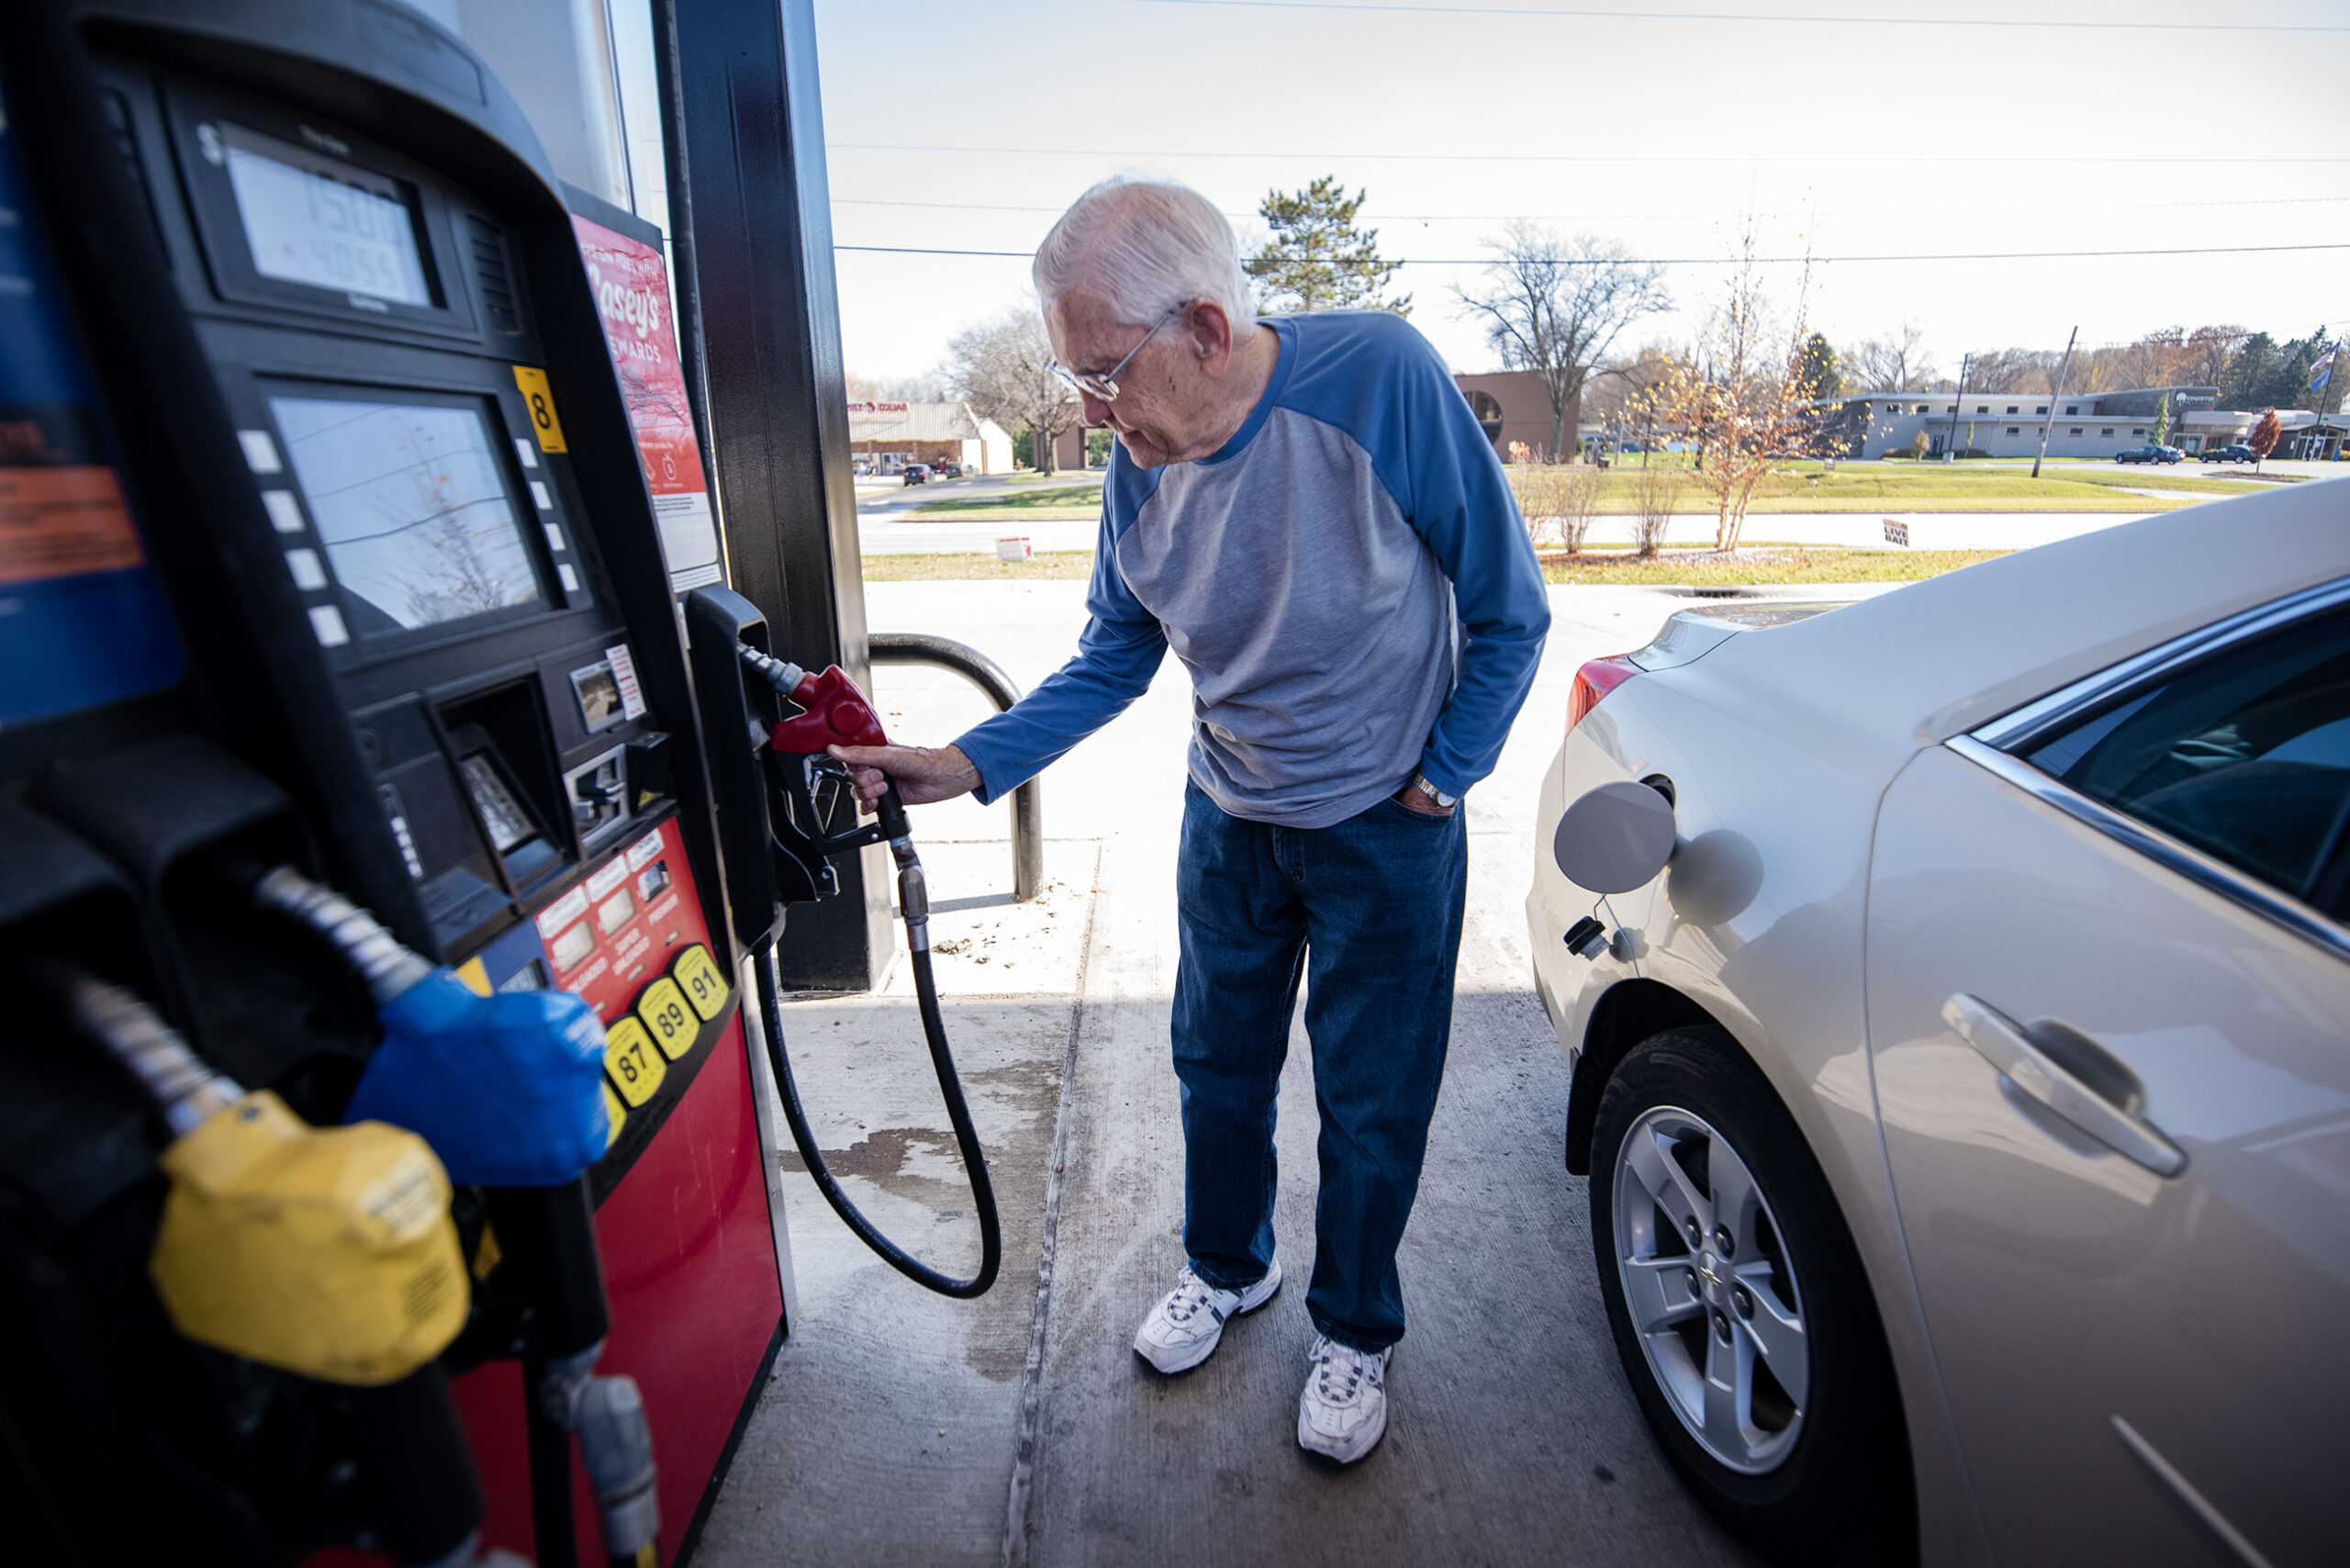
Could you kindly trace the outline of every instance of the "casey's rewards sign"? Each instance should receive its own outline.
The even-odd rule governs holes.
[[[662,252],[575,215],[572,220],[627,405],[642,465],[658,519],[674,592],[681,592],[722,579],[713,519],[683,379]]]

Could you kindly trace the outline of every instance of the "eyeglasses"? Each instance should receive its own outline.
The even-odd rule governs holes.
[[[1185,301],[1171,308],[1117,364],[1105,374],[1074,371],[1054,361],[1048,368],[1064,382],[1081,395],[1104,402],[1113,401],[1119,395],[1118,376],[1158,330],[1189,308],[1191,301]]]

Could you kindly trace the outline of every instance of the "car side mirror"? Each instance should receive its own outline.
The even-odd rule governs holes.
[[[1554,834],[1553,855],[1561,869],[1576,886],[1603,894],[1626,892],[1645,885],[1662,872],[1673,857],[1677,839],[1674,807],[1660,790],[1646,784],[1620,780],[1596,786],[1574,801],[1561,816]]]

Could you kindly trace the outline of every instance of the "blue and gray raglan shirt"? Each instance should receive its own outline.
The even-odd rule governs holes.
[[[1546,592],[1530,543],[1495,452],[1438,353],[1403,318],[1372,310],[1265,319],[1281,351],[1267,389],[1248,420],[1221,449],[1201,461],[1142,469],[1114,444],[1079,653],[1008,711],[982,722],[956,742],[981,774],[980,801],[996,801],[1110,721],[1146,690],[1170,646],[1194,683],[1190,777],[1227,814],[1309,829],[1343,821],[1402,788],[1416,769],[1445,792],[1461,794],[1491,772],[1534,675],[1550,620]]]

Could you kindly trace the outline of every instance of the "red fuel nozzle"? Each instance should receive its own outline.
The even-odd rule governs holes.
[[[875,746],[889,745],[881,722],[862,692],[839,666],[834,666],[816,675],[805,677],[787,696],[806,711],[774,726],[770,745],[779,755],[822,756],[832,745]]]

